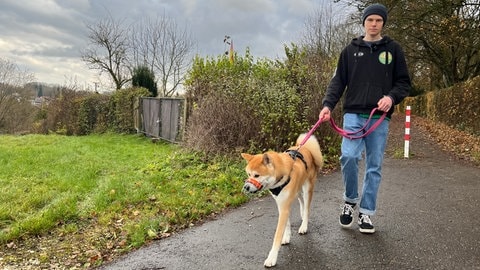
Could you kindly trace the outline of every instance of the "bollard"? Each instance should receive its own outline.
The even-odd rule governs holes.
[[[407,106],[406,109],[405,129],[405,133],[404,138],[405,142],[404,147],[404,158],[409,158],[409,151],[410,133],[410,120],[411,110],[411,106]]]

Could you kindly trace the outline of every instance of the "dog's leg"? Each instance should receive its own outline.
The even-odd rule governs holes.
[[[273,242],[272,247],[267,258],[264,263],[264,267],[272,267],[276,265],[279,250],[281,246],[287,224],[289,221],[290,208],[292,201],[289,197],[288,192],[284,192],[275,197],[279,213],[279,217],[275,233]]]
[[[291,233],[291,228],[290,219],[288,218],[286,226],[284,232],[281,244],[284,245],[288,244],[290,243]]]
[[[308,230],[308,226],[309,214],[311,203],[313,192],[313,185],[310,181],[306,181],[302,187],[301,197],[299,197],[302,222],[298,232],[300,234],[306,234]]]
[[[304,218],[304,208],[305,204],[304,203],[304,194],[303,190],[301,190],[298,197],[299,204],[300,208],[300,213],[302,221]]]

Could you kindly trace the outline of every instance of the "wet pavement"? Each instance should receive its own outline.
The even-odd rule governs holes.
[[[480,269],[480,230],[479,226],[480,186],[480,168],[455,159],[424,139],[413,144],[415,156],[409,159],[385,158],[383,170],[383,181],[379,191],[377,215],[372,218],[377,232],[372,235],[361,234],[356,225],[349,229],[341,229],[337,220],[341,211],[343,186],[339,172],[320,177],[316,185],[308,233],[304,235],[297,234],[300,223],[298,202],[293,205],[291,217],[292,235],[290,244],[281,247],[275,269],[465,269]],[[272,243],[277,219],[277,210],[273,198],[266,196],[254,200],[236,209],[230,210],[212,220],[141,248],[99,268],[105,270],[136,269],[140,270],[169,269],[262,269]]]

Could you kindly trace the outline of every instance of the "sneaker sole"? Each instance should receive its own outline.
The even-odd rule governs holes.
[[[340,224],[342,228],[351,228],[354,222],[353,223],[353,219],[352,222],[348,224],[342,224],[340,221],[339,224]]]
[[[359,231],[362,233],[368,234],[372,234],[376,231],[375,230],[374,228],[370,229],[365,229],[359,228]]]

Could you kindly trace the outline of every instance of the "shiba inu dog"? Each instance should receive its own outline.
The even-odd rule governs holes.
[[[308,222],[311,201],[318,172],[323,167],[323,156],[318,141],[314,136],[310,136],[305,143],[301,145],[306,135],[302,134],[298,138],[295,146],[282,153],[271,151],[255,155],[244,153],[240,155],[248,162],[245,169],[248,176],[243,187],[243,191],[247,193],[254,193],[266,189],[270,191],[277,204],[279,215],[278,221],[272,247],[264,264],[265,267],[272,267],[276,265],[278,253],[282,244],[286,244],[290,243],[291,231],[289,218],[291,206],[296,197],[299,201],[302,221],[298,234],[307,234]]]

